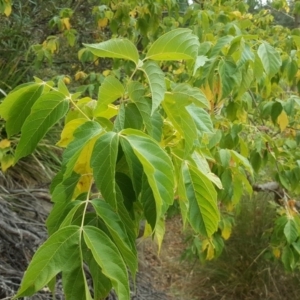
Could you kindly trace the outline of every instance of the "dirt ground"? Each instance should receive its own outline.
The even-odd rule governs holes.
[[[138,246],[140,257],[140,271],[147,274],[149,280],[157,290],[161,291],[167,294],[170,300],[192,300],[205,299],[205,295],[199,288],[199,275],[198,277],[199,268],[195,268],[195,264],[185,261],[181,261],[181,256],[186,246],[185,239],[185,235],[182,231],[182,222],[179,215],[176,215],[166,220],[166,232],[160,253],[158,254],[157,244],[149,238],[139,242]],[[201,277],[203,281],[203,275]]]

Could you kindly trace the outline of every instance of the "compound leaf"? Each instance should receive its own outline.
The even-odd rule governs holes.
[[[38,291],[50,282],[56,274],[62,271],[69,272],[78,266],[78,260],[80,260],[80,245],[79,241],[80,235],[80,228],[76,226],[68,226],[59,230],[50,237],[37,251],[33,257],[23,278],[20,289],[15,297],[29,296]]]

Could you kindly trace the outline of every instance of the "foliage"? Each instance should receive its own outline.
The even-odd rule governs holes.
[[[35,80],[17,87],[6,97],[0,106],[0,114],[6,120],[7,144],[14,155],[13,163],[32,153],[50,128],[64,118],[64,125],[58,145],[64,149],[61,169],[53,180],[51,190],[54,207],[47,221],[49,238],[33,258],[16,297],[31,295],[46,285],[52,288],[57,274],[62,272],[64,289],[67,299],[91,299],[84,270],[84,262],[88,265],[94,281],[94,298],[103,299],[113,287],[121,299],[129,299],[128,269],[133,278],[137,270],[137,258],[135,244],[140,221],[146,218],[147,228],[161,244],[164,231],[164,215],[175,200],[179,203],[184,225],[189,224],[199,236],[198,254],[209,260],[221,254],[225,240],[230,237],[233,222],[228,216],[245,193],[252,194],[252,181],[267,167],[271,172],[272,179],[278,181],[285,190],[274,226],[271,244],[288,271],[299,266],[300,219],[290,195],[299,194],[300,165],[299,160],[299,72],[299,31],[270,26],[273,17],[263,10],[255,15],[248,13],[245,2],[227,1],[207,1],[191,6],[183,13],[175,1],[144,1],[106,1],[92,9],[98,34],[93,43],[87,42],[78,54],[80,60],[96,70],[88,74],[82,69],[71,75],[78,82],[68,88],[72,77],[62,75],[51,81]],[[71,47],[75,47],[79,34],[71,25],[77,10],[64,7],[49,23],[59,31],[59,35],[51,35],[43,43],[32,48],[39,62],[50,61],[58,52],[63,38]],[[10,140],[21,132],[18,143],[11,145]]]

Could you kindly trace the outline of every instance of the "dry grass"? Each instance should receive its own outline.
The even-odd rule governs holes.
[[[269,244],[268,233],[271,228],[275,212],[269,203],[270,197],[261,194],[251,200],[245,198],[240,205],[240,213],[236,218],[236,226],[231,237],[226,243],[226,249],[218,259],[201,265],[196,256],[190,261],[180,262],[180,258],[186,246],[184,242],[186,234],[181,232],[181,221],[178,215],[167,221],[167,232],[160,256],[157,256],[157,249],[151,241],[144,241],[140,247],[142,251],[141,262],[142,268],[149,271],[151,280],[159,290],[167,292],[173,300],[245,300],[287,300],[300,298],[300,273],[289,274],[284,271],[280,263],[271,259],[269,252]]]

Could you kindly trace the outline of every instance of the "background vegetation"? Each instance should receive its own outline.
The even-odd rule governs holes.
[[[174,177],[178,183],[176,196],[184,222],[190,222],[191,226],[198,231],[187,251],[191,255],[196,255],[201,261],[219,258],[219,266],[208,265],[214,272],[213,277],[222,281],[225,277],[233,278],[231,287],[241,281],[241,287],[233,288],[239,298],[245,296],[244,289],[260,275],[272,280],[269,286],[279,289],[275,282],[277,277],[292,281],[277,269],[276,260],[280,260],[287,271],[298,271],[300,250],[299,243],[300,224],[296,199],[299,192],[300,169],[298,148],[300,140],[299,127],[299,60],[300,32],[298,28],[300,2],[273,1],[269,3],[226,1],[196,1],[190,6],[184,1],[140,1],[102,1],[101,5],[96,1],[49,1],[49,6],[45,9],[43,1],[28,2],[14,1],[11,12],[10,1],[2,0],[0,6],[3,15],[0,21],[1,30],[0,71],[1,75],[0,92],[4,96],[21,83],[31,81],[34,75],[50,82],[61,93],[80,93],[80,97],[89,103],[100,97],[101,89],[112,77],[125,86],[126,92],[131,79],[142,83],[147,90],[145,97],[154,96],[153,82],[147,82],[147,75],[136,75],[132,63],[126,61],[121,54],[115,56],[103,54],[100,44],[113,38],[125,38],[136,46],[141,59],[150,57],[151,49],[157,56],[161,55],[158,66],[164,73],[167,89],[175,98],[183,82],[200,91],[201,95],[185,86],[183,90],[192,98],[200,101],[205,109],[200,119],[204,125],[188,110],[188,114],[181,116],[165,99],[159,112],[164,121],[161,134],[160,145],[168,155],[174,153],[182,159],[191,160],[198,170],[207,170],[194,177],[205,175],[211,185],[215,184],[217,204],[221,215],[220,222],[211,209],[208,219],[204,217],[204,227],[215,227],[209,232],[203,230],[203,225],[198,226],[192,216],[191,203],[187,204],[187,191],[180,190],[180,172]],[[190,28],[201,43],[192,61],[176,54],[170,62],[158,42],[159,54],[151,47],[163,35],[179,28]],[[4,103],[0,111],[6,122],[2,124],[1,163],[3,172],[25,154],[21,150],[23,131],[21,137],[18,132],[9,133],[12,111],[7,111]],[[132,106],[136,101],[133,95],[125,99],[128,120],[122,125],[120,120],[121,110],[119,96],[112,100],[116,112],[101,116],[100,125],[114,126],[114,130],[121,131],[125,128],[133,128],[150,134],[149,120],[142,119],[143,126],[132,121],[139,115]],[[42,157],[48,157],[49,165],[60,164],[58,147],[53,147],[54,142],[44,139],[36,155],[41,164],[48,164]],[[131,212],[135,221],[146,218],[160,244],[164,230],[144,206]],[[277,201],[271,205],[254,200],[248,206],[239,201],[244,194],[252,195],[253,191],[269,191]],[[68,121],[76,119],[68,114],[65,124],[60,120],[49,137],[54,140]],[[86,107],[78,105],[74,107],[96,117]],[[194,146],[190,137],[195,131],[199,145]],[[105,193],[97,175],[95,179],[101,194]],[[223,251],[224,242],[232,235],[227,250]],[[257,260],[269,261],[264,270],[256,267],[265,265]],[[175,169],[181,169],[179,161],[173,158]],[[199,197],[206,197],[202,186],[199,190]],[[186,127],[181,118],[192,120]],[[59,146],[66,147],[62,134]],[[226,269],[225,275],[218,273],[221,269]],[[261,286],[266,286],[266,280],[262,280]],[[224,261],[232,266],[223,266]],[[243,256],[243,264],[238,260]]]

